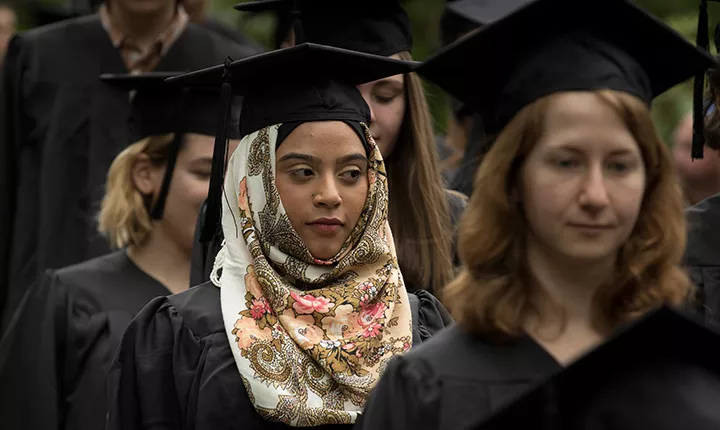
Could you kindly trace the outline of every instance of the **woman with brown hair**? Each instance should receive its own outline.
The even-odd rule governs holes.
[[[106,383],[109,368],[126,326],[150,300],[186,289],[190,272],[190,255],[197,211],[207,195],[217,117],[217,93],[194,92],[183,94],[177,89],[170,90],[163,81],[172,74],[159,73],[144,75],[109,75],[102,79],[122,90],[133,90],[132,143],[115,158],[109,170],[105,193],[98,219],[98,229],[117,251],[71,266],[49,272],[26,293],[0,345],[0,393],[3,417],[11,428],[104,429],[107,408]]]
[[[579,4],[571,0],[536,0],[428,60],[418,71],[477,108],[497,137],[480,167],[460,232],[460,254],[465,269],[445,290],[444,298],[457,324],[419,348],[391,362],[367,407],[364,428],[402,429],[419,428],[435,429],[460,428],[479,421],[513,398],[558,371],[644,313],[664,305],[681,306],[691,297],[691,284],[680,267],[685,235],[681,198],[668,152],[654,130],[648,107],[653,98],[679,82],[714,64],[712,58],[684,41],[682,37],[626,0]],[[479,52],[495,68],[457,67]],[[648,55],[645,50],[650,41],[666,48],[663,56]]]

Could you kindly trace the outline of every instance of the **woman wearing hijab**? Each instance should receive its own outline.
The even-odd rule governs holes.
[[[197,211],[207,194],[216,124],[218,93],[194,91],[183,95],[176,89],[169,89],[164,81],[170,74],[104,76],[103,81],[125,90],[133,90],[133,143],[116,157],[109,170],[106,191],[99,216],[99,229],[117,251],[79,264],[46,273],[43,279],[27,292],[0,347],[0,395],[3,399],[0,411],[7,428],[103,429],[105,424],[107,407],[107,374],[125,328],[133,318],[151,299],[186,289],[190,270],[190,255]]]
[[[223,194],[222,226],[226,242],[216,258],[212,281],[175,296],[153,300],[128,327],[111,374],[112,404],[109,417],[109,429],[190,428],[278,429],[292,427],[346,428],[356,422],[369,392],[389,360],[421,342],[444,325],[442,305],[408,297],[398,265],[389,224],[387,178],[382,158],[367,126],[371,113],[355,85],[408,71],[414,64],[315,44],[304,44],[186,75],[174,81],[184,85],[217,85],[224,76],[223,92],[234,91],[243,95],[241,126],[242,141],[230,159]],[[221,144],[215,154],[226,153]]]
[[[483,113],[485,124],[497,137],[481,165],[460,230],[460,256],[466,268],[446,289],[444,298],[457,324],[408,354],[391,362],[368,405],[362,426],[368,429],[429,429],[468,428],[533,386],[559,371],[612,336],[619,329],[660,306],[683,306],[692,294],[691,284],[680,265],[685,237],[682,201],[668,151],[657,135],[648,109],[653,97],[714,64],[713,58],[627,0],[580,4],[572,0],[536,0],[439,53],[419,68],[419,72]],[[458,67],[478,54],[496,67]],[[663,56],[647,52],[647,46],[663,46]]]
[[[454,277],[455,243],[455,229],[466,202],[466,196],[445,189],[435,148],[433,125],[422,82],[416,74],[408,73],[361,84],[358,88],[371,110],[370,129],[386,163],[390,192],[389,222],[394,234],[399,263],[403,273],[408,291],[424,290],[437,293]],[[295,26],[297,42],[307,41],[407,61],[411,61],[412,34],[408,17],[398,0],[372,1],[368,2],[315,0],[296,2],[286,0],[281,2],[267,1],[246,2],[235,7],[240,10],[257,10],[263,7],[275,9],[296,9],[296,15],[300,17]]]

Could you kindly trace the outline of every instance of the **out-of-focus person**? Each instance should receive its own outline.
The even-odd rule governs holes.
[[[94,218],[103,195],[107,171],[113,159],[127,144],[127,127],[130,105],[127,93],[102,84],[97,77],[104,73],[140,73],[154,71],[188,71],[221,64],[227,56],[238,59],[254,54],[257,50],[238,44],[211,31],[188,22],[188,15],[178,0],[105,0],[98,13],[62,21],[18,34],[10,42],[3,73],[0,106],[0,309],[14,307],[27,289],[45,270],[68,266],[109,252],[107,242],[96,231]]]
[[[0,66],[2,63],[10,40],[16,29],[16,22],[17,18],[13,9],[9,6],[4,4],[0,4]]]
[[[673,136],[673,156],[685,201],[690,206],[694,205],[707,198],[720,193],[720,155],[715,151],[706,150],[704,158],[692,160],[690,156],[693,132],[693,115],[689,113],[678,123]]]

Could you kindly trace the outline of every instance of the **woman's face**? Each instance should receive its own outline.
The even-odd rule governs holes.
[[[292,226],[313,256],[319,259],[329,260],[338,253],[360,218],[368,194],[368,162],[365,149],[359,137],[347,124],[338,121],[305,122],[293,130],[277,149],[276,156],[277,161],[276,182],[278,191]]]
[[[646,174],[642,156],[637,143],[618,115],[595,95],[588,92],[570,92],[557,95],[546,113],[543,135],[527,158],[522,168],[519,192],[530,231],[529,243],[552,257],[589,262],[600,260],[614,259],[618,251],[631,234],[638,217],[646,186]]]
[[[174,242],[178,248],[190,253],[192,252],[193,242],[198,213],[201,206],[207,197],[212,164],[214,137],[205,135],[189,133],[184,136],[184,142],[181,150],[178,154],[166,200],[162,219],[156,225],[156,229],[162,230],[163,234],[170,240]],[[153,175],[153,195],[157,196],[161,190],[165,172],[165,165],[155,171]],[[238,140],[231,140],[229,144],[230,154],[236,148]]]
[[[397,75],[357,86],[371,111],[371,118],[370,131],[383,157],[387,159],[395,147],[405,115],[406,107],[406,101],[405,80],[403,75]],[[399,59],[398,55],[394,55],[389,58]]]

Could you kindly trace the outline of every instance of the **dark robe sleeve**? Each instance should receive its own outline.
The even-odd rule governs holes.
[[[10,292],[9,277],[11,248],[16,206],[18,180],[17,171],[19,152],[18,141],[20,109],[19,99],[21,67],[21,38],[17,35],[10,40],[0,77],[0,328],[4,320],[3,315]]]
[[[139,313],[126,330],[109,376],[109,397],[108,430],[171,429],[184,428],[180,401],[189,403],[188,393],[183,393],[182,387],[176,384],[176,378],[192,378],[194,373],[192,370],[200,359],[199,348],[194,348],[200,340],[196,340],[190,331],[183,327],[182,319],[165,298],[157,298],[152,301]],[[180,351],[175,349],[180,345],[185,345]]]
[[[413,329],[413,344],[416,345],[426,342],[432,336],[453,323],[452,318],[447,310],[438,299],[428,292],[423,290],[419,290],[409,294],[411,308],[413,321],[412,325]]]
[[[48,271],[25,294],[18,309],[12,315],[11,322],[0,346],[0,396],[3,400],[0,415],[13,424],[8,428],[93,430],[104,427],[106,412],[106,379],[111,358],[114,354],[111,338],[111,318],[107,312],[102,312],[92,296],[66,282],[56,272]]]
[[[48,277],[39,280],[26,290],[23,298],[15,312],[9,313],[9,323],[0,343],[0,404],[0,413],[3,423],[3,428],[14,429],[58,429],[62,420],[60,408],[60,393],[62,382],[63,360],[57,355],[58,334],[64,332],[64,327],[58,325],[64,321],[64,317],[57,318],[57,312],[64,313],[61,303],[56,302]]]
[[[410,360],[401,356],[392,360],[383,374],[378,384],[371,394],[363,415],[356,428],[363,430],[407,430],[440,429],[439,425],[442,389],[441,382],[434,374],[431,368],[423,360]]]

